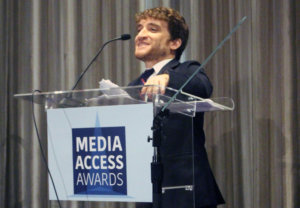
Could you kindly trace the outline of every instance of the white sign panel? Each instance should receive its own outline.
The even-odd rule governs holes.
[[[49,166],[60,200],[103,201],[152,202],[152,190],[150,165],[153,153],[152,144],[147,142],[147,137],[152,135],[151,129],[153,116],[152,104],[141,104],[137,105],[128,105],[74,108],[51,109],[47,110],[48,131],[48,158]],[[55,192],[49,177],[49,195],[50,200],[56,200]]]

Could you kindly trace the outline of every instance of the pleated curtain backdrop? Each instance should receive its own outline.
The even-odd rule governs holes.
[[[121,0],[0,0],[0,7],[0,90],[1,99],[0,136],[0,207],[26,207],[31,208],[58,207],[57,201],[48,201],[48,175],[42,160],[31,115],[31,103],[14,99],[13,94],[30,92],[34,89],[45,91],[68,90],[73,86],[76,79],[104,42],[125,33],[135,34],[134,14],[147,8],[159,6],[171,7],[181,12],[190,26],[190,39],[182,60],[194,59],[202,62],[242,17],[247,15],[248,19],[208,64],[205,70],[214,85],[213,97],[231,97],[235,102],[235,110],[231,112],[212,112],[206,114],[205,127],[207,139],[206,146],[214,174],[227,203],[219,207],[236,208],[257,208],[277,207],[295,208],[300,207],[300,112],[299,108],[300,76],[299,40],[300,34],[300,0],[272,0],[268,1],[254,0]],[[79,84],[78,89],[98,88],[100,79],[109,79],[121,86],[125,86],[142,71],[143,64],[134,58],[134,37],[129,41],[113,43],[106,48]],[[134,203],[91,202],[73,202],[63,201],[63,207],[106,208],[135,207]],[[42,140],[42,147],[47,151],[47,140],[46,117],[43,107],[36,105],[35,111]]]

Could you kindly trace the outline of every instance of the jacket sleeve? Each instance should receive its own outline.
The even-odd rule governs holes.
[[[170,69],[166,72],[168,73],[170,78],[169,81],[168,87],[174,88],[175,89],[179,89],[189,78],[201,65],[197,62],[193,61],[191,61],[180,64],[180,66],[174,69]],[[213,87],[209,79],[202,69],[196,74],[196,75],[183,89],[183,91],[202,98],[207,98],[211,96],[213,89]]]

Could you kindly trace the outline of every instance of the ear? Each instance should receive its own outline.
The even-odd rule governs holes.
[[[182,41],[179,37],[178,39],[172,40],[170,42],[170,49],[174,51],[178,49],[181,45],[182,43]]]

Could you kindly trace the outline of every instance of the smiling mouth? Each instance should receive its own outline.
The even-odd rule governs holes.
[[[139,42],[135,45],[138,47],[142,47],[150,45],[150,44],[143,42]]]

